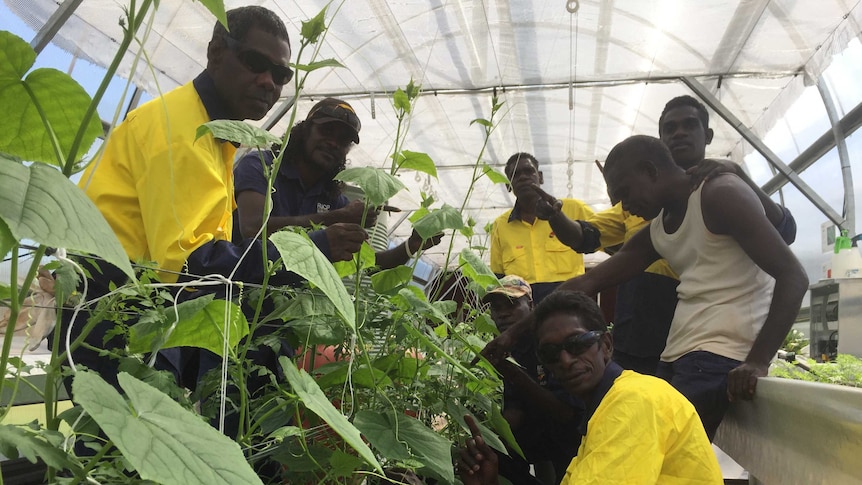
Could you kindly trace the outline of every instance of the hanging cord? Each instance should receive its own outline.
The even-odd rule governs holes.
[[[566,168],[567,181],[566,185],[568,198],[573,198],[573,174],[575,133],[576,107],[574,85],[576,80],[578,52],[577,49],[577,39],[579,31],[579,18],[576,13],[579,9],[579,2],[576,0],[568,0],[566,6],[567,11],[570,13],[570,60],[569,107],[570,114],[568,144],[567,169]]]

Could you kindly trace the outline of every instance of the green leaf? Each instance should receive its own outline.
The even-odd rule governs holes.
[[[62,247],[99,256],[119,268],[131,278],[135,277],[130,262],[114,232],[89,198],[76,186],[56,169],[38,162],[27,166],[0,158],[0,220],[4,221],[16,240],[28,239],[51,247]]]
[[[60,448],[56,447],[41,436],[24,426],[8,425],[0,425],[0,452],[6,458],[11,459],[23,457],[32,463],[36,463],[38,457],[49,466],[56,469],[75,469],[79,467]]]
[[[450,450],[452,444],[447,440],[417,420],[406,415],[389,412],[383,413],[367,410],[358,412],[354,422],[372,445],[388,458],[404,460],[415,458],[428,468],[442,477],[446,483],[454,483],[454,471],[452,466]]]
[[[0,301],[10,300],[11,298],[11,287],[0,283]]]
[[[374,249],[369,245],[367,241],[363,241],[359,252],[354,255],[354,259],[349,261],[340,261],[332,263],[339,277],[342,278],[355,274],[357,271],[357,263],[358,261],[359,271],[375,266],[376,262],[376,255]]]
[[[479,118],[475,119],[470,122],[470,125],[477,123],[484,126],[489,128],[493,126],[491,122],[491,121],[485,119]]]
[[[407,94],[400,88],[398,88],[393,95],[393,101],[396,111],[402,111],[406,113],[410,113],[411,109],[410,99]]]
[[[459,262],[463,274],[470,280],[475,282],[483,288],[494,287],[500,286],[500,282],[496,276],[478,255],[470,249],[463,249],[459,256]]]
[[[415,211],[407,218],[413,225],[419,220],[429,214],[430,214],[430,210],[426,207],[421,207]]]
[[[13,236],[10,230],[3,220],[0,218],[0,259],[5,260],[6,256],[9,255],[14,245],[18,242]]]
[[[337,433],[367,462],[373,466],[378,472],[382,473],[382,467],[371,450],[362,439],[359,430],[343,415],[336,409],[325,395],[312,377],[306,371],[297,369],[295,363],[285,357],[280,357],[279,361],[292,390],[302,401],[304,406],[324,420]]]
[[[96,374],[84,371],[76,373],[73,384],[74,395],[83,408],[88,412],[122,453],[124,458],[138,471],[143,479],[165,484],[258,484],[262,483],[246,461],[238,444],[154,388],[124,373],[118,375],[119,383],[129,399],[129,403],[112,387]]]
[[[199,299],[187,301],[177,305],[175,315],[173,306],[164,309],[168,325],[173,324],[179,313],[179,320],[174,329],[162,345],[156,345],[160,348],[168,348],[186,346],[206,349],[218,355],[223,356],[225,317],[228,317],[227,339],[229,348],[235,348],[239,341],[249,333],[249,325],[239,306],[225,300],[214,300],[211,294]],[[154,340],[160,338],[162,329],[135,325],[131,329],[129,347],[130,352],[137,353],[149,352],[153,350]]]
[[[337,362],[326,366],[334,366],[334,369],[316,378],[317,385],[323,389],[344,384],[346,382],[349,372],[351,381],[355,386],[371,389],[388,387],[392,386],[392,381],[384,372],[376,368],[369,368],[366,364],[350,367],[347,362]],[[323,366],[315,370],[319,371],[323,369]]]
[[[316,61],[309,64],[291,64],[298,70],[310,72],[319,69],[327,67],[339,67],[341,68],[346,67],[338,61],[334,59],[323,59],[325,60]]]
[[[421,85],[415,84],[412,77],[405,89],[405,91],[409,99],[412,100],[416,98],[419,94],[421,89]]]
[[[76,270],[72,264],[66,261],[58,261],[57,267],[52,271],[55,279],[54,285],[56,300],[63,302],[76,291],[82,275]]]
[[[325,21],[326,7],[324,7],[314,18],[301,22],[301,31],[300,31],[302,38],[310,44],[314,44],[318,42],[320,36],[322,35],[326,28]]]
[[[400,265],[390,269],[380,271],[371,275],[371,281],[374,291],[381,294],[389,294],[407,284],[412,280],[413,268],[404,265]]]
[[[502,183],[503,184],[509,184],[509,179],[506,175],[496,170],[485,162],[482,167],[483,174],[487,176],[490,181],[496,184]]]
[[[321,290],[332,302],[343,320],[349,328],[355,329],[355,310],[350,297],[332,265],[307,236],[287,231],[280,231],[269,237],[278,250],[286,269],[299,275]]]
[[[277,144],[281,142],[280,138],[275,136],[263,129],[252,125],[243,121],[233,120],[214,120],[199,126],[196,131],[196,140],[208,134],[218,139],[239,143],[244,146],[262,149],[267,148],[273,144]]]
[[[402,288],[398,293],[400,297],[404,298],[410,305],[414,311],[439,323],[449,324],[450,323],[446,315],[428,301],[424,294],[420,297],[417,297],[415,293],[406,288]]]
[[[457,209],[447,204],[440,208],[432,210],[425,216],[413,223],[413,227],[420,236],[424,239],[428,239],[446,229],[460,229],[463,225],[463,221],[461,213]]]
[[[399,168],[410,169],[425,173],[437,178],[438,174],[433,160],[425,153],[404,150],[396,156],[396,164]]]
[[[373,206],[380,206],[405,187],[401,181],[383,170],[371,167],[353,167],[342,171],[335,176],[335,180],[340,180],[344,182],[356,185],[362,189],[367,203]]]
[[[270,316],[263,320],[264,322],[273,320],[277,318],[286,321],[317,316],[330,316],[337,315],[337,311],[332,302],[323,295],[313,292],[298,294],[286,301],[286,305],[276,308]]]
[[[0,88],[0,104],[3,108],[3,128],[0,132],[0,152],[8,153],[25,160],[63,165],[92,100],[85,90],[70,76],[56,69],[42,68],[34,70],[24,77],[35,61],[36,54],[26,41],[10,33],[0,31]],[[98,116],[93,116],[88,124],[82,142],[79,147],[80,153],[87,150],[102,130]],[[46,125],[46,121],[53,131],[53,139]],[[59,145],[60,154],[56,152],[54,141]],[[77,152],[73,158],[76,162],[79,158]],[[43,122],[39,109],[45,117]]]
[[[224,27],[228,31],[228,26],[225,8],[223,0],[200,0],[200,3],[204,5],[216,18]]]

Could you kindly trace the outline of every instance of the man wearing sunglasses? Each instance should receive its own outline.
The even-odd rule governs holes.
[[[495,366],[502,376],[504,385],[502,414],[509,424],[527,462],[511,451],[508,456],[499,454],[500,474],[514,483],[524,484],[533,483],[557,484],[563,476],[569,463],[576,453],[581,438],[577,430],[583,416],[583,403],[565,391],[558,382],[547,375],[546,370],[537,359],[535,341],[531,335],[524,335],[512,350],[512,360],[496,361]],[[481,300],[488,305],[491,317],[500,333],[530,314],[533,308],[531,285],[518,275],[508,275],[500,279],[500,286],[491,287]],[[529,474],[529,464],[534,466],[535,478]]]
[[[366,208],[362,200],[349,201],[342,193],[343,183],[333,178],[345,168],[347,154],[359,142],[360,120],[352,106],[341,99],[326,98],[314,104],[306,117],[292,128],[280,168],[273,181],[272,208],[267,227],[269,233],[287,226],[311,227],[315,225],[327,226],[325,230],[310,231],[309,235],[324,255],[333,261],[349,260],[368,236],[363,227],[374,227],[378,213],[377,208]],[[268,185],[264,165],[270,167],[281,148],[277,146],[274,151],[254,151],[241,158],[234,171],[237,206],[234,222],[234,240],[256,236],[261,229]],[[406,263],[414,253],[439,243],[442,234],[425,241],[414,231],[410,238],[397,247],[376,252],[377,266],[385,269]]]
[[[535,310],[535,333],[538,358],[568,392],[586,402],[586,417],[581,427],[582,438],[577,455],[569,464],[562,485],[586,483],[607,484],[646,484],[669,483],[693,485],[722,484],[723,480],[717,460],[695,409],[681,394],[663,380],[624,369],[612,361],[613,341],[601,311],[593,300],[584,294],[558,290],[545,298]],[[487,445],[471,418],[467,416],[472,435],[458,455],[456,467],[464,485],[494,485],[498,484],[496,456]]]
[[[207,68],[193,80],[128,113],[126,119],[114,129],[107,141],[102,159],[88,167],[79,184],[110,223],[131,261],[155,261],[162,283],[186,282],[208,274],[229,275],[239,263],[232,279],[260,284],[265,266],[261,258],[262,250],[252,250],[242,259],[247,245],[261,246],[261,241],[231,242],[234,201],[232,170],[236,146],[208,135],[196,139],[196,130],[203,123],[220,119],[241,120],[262,118],[279,98],[282,87],[292,76],[289,67],[291,51],[285,26],[275,13],[262,7],[250,6],[227,11],[228,30],[217,21],[207,48]],[[116,387],[117,363],[81,346],[73,353],[75,361],[97,371]],[[127,280],[115,267],[101,263],[90,273],[101,276],[90,281],[88,299],[108,293],[112,283],[119,286]],[[92,347],[109,349],[126,347],[123,336],[104,338],[114,324],[106,321],[98,325],[86,340]],[[180,358],[176,352],[169,352],[168,364],[160,361],[159,365],[178,373],[195,368],[193,356]],[[291,284],[301,280],[297,275],[281,270],[270,279],[270,284]],[[181,383],[193,388],[198,375],[180,376]],[[278,258],[278,251],[272,245],[268,252],[270,258]],[[84,325],[80,323],[72,327],[78,331]]]

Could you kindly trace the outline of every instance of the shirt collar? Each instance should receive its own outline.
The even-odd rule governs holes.
[[[204,69],[192,82],[211,120],[231,119],[228,107],[217,91],[214,80],[208,72]]]
[[[520,210],[517,199],[509,216],[508,221],[508,222],[519,221],[521,220],[520,214]]]
[[[616,362],[609,361],[606,367],[601,380],[593,392],[586,401],[586,414],[582,422],[581,427],[582,435],[586,435],[588,423],[604,398],[611,388],[614,382],[621,374],[623,370]]]

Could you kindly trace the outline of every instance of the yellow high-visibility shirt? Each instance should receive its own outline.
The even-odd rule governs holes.
[[[202,245],[212,240],[230,240],[234,202],[232,173],[235,148],[231,143],[216,140],[209,134],[195,140],[197,127],[211,120],[194,86],[191,82],[131,111],[124,122],[118,125],[107,141],[102,159],[88,168],[79,184],[100,210],[117,235],[129,258],[134,261],[155,261],[159,267],[171,271],[181,271],[189,254]],[[161,272],[159,277],[166,282],[176,282],[177,274]]]
[[[568,466],[563,485],[596,485],[619,484],[644,485],[654,484],[669,485],[720,485],[724,483],[719,465],[698,415],[691,403],[664,380],[626,370],[616,379],[590,419],[577,455]]]
[[[622,209],[621,203],[617,203],[613,207],[593,215],[587,221],[597,228],[601,234],[600,243],[602,248],[610,247],[622,244],[643,228],[648,226],[649,222]],[[678,276],[664,259],[658,259],[644,271],[670,277],[679,280]]]
[[[513,274],[521,276],[529,283],[561,282],[584,273],[583,256],[558,240],[548,221],[536,219],[532,225],[511,214],[514,209],[510,209],[497,218],[494,223],[491,234],[490,254],[491,270],[496,273],[506,275]],[[583,202],[575,199],[562,199],[562,212],[572,220],[584,220],[593,215],[593,210]]]

